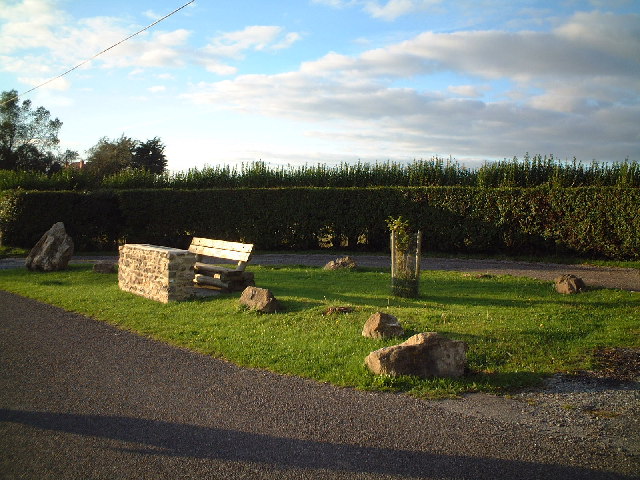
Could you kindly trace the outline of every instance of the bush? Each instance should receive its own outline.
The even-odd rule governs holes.
[[[119,230],[123,222],[117,204],[117,199],[112,192],[100,191],[91,193],[58,191],[58,192],[25,191],[18,189],[11,191],[0,192],[0,241],[2,245],[27,248],[31,248],[52,225],[59,221],[63,222],[66,230],[73,238],[76,250],[102,250],[115,249],[120,235]]]
[[[423,250],[435,252],[521,253],[536,254],[563,253],[617,259],[640,259],[640,190],[636,188],[608,187],[560,188],[542,186],[533,188],[425,187],[383,188],[274,188],[183,190],[132,190],[89,192],[31,192],[16,190],[0,193],[0,231],[3,245],[30,248],[54,222],[63,221],[79,249],[113,247],[117,242],[149,243],[185,248],[193,235],[252,243],[261,250],[336,248],[378,251],[387,250],[390,242],[385,219],[402,215],[423,232]]]

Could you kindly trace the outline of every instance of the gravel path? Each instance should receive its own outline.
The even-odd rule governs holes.
[[[559,429],[545,411],[543,421],[530,422],[532,405],[519,400],[485,396],[446,401],[425,401],[394,394],[362,392],[241,367],[160,343],[63,310],[0,291],[0,479],[130,479],[226,478],[339,479],[428,478],[485,479],[601,479],[632,478],[640,469],[639,457],[579,428]],[[476,406],[489,402],[494,414],[489,416]]]
[[[529,262],[521,262],[505,260],[437,258],[423,258],[421,265],[422,270],[442,270],[481,273],[500,275],[504,274],[534,278],[546,281],[553,281],[555,277],[567,273],[571,273],[582,278],[588,286],[640,291],[640,270],[629,268],[604,267],[585,265],[571,265]],[[296,254],[265,254],[254,256],[251,263],[261,265],[296,265],[323,266],[328,262],[336,258],[336,254],[312,254],[308,255]],[[352,255],[359,266],[389,268],[390,262],[389,256],[379,255]]]
[[[640,291],[640,270],[629,268],[605,267],[585,265],[571,265],[531,262],[521,262],[505,260],[440,258],[423,258],[421,266],[422,270],[440,270],[484,273],[498,275],[504,274],[534,278],[546,281],[551,281],[561,274],[572,273],[582,278],[588,286],[608,288],[616,288],[634,291]],[[251,264],[258,265],[290,265],[323,266],[331,260],[336,259],[336,254],[257,254],[252,257]],[[388,255],[373,255],[357,254],[353,256],[361,267],[389,268],[390,260]],[[117,257],[95,256],[97,257],[74,257],[71,263],[93,263],[104,260],[117,262]],[[24,259],[17,258],[0,259],[0,269],[24,267]]]

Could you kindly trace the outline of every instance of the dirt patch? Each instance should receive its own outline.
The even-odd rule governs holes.
[[[588,373],[596,376],[613,379],[621,381],[633,381],[640,380],[640,348],[605,348],[594,351],[594,358],[597,364],[597,371]]]

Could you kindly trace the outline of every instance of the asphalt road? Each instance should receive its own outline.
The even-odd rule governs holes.
[[[639,466],[615,451],[574,438],[549,437],[531,426],[506,423],[443,408],[439,402],[414,399],[404,395],[356,391],[241,367],[160,343],[63,310],[0,291],[0,478],[5,479],[355,479],[411,478],[438,479],[611,479],[634,478]]]

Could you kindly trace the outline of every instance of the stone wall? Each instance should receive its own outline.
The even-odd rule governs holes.
[[[193,295],[193,286],[195,255],[185,250],[145,244],[127,244],[120,247],[118,277],[120,289],[132,293],[165,303],[187,299]]]

